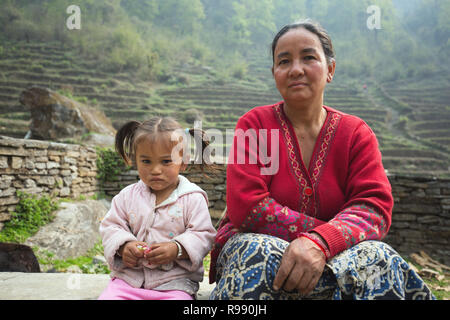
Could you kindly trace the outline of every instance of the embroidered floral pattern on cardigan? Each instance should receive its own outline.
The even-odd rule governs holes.
[[[305,214],[297,212],[279,204],[273,199],[269,197],[266,197],[255,206],[245,220],[242,226],[243,231],[259,233],[276,236],[287,241],[291,241],[297,238],[301,233],[306,232],[319,225],[325,223],[320,220],[316,219]]]
[[[378,240],[383,238],[386,234],[388,230],[385,220],[382,215],[372,208],[364,204],[353,205],[343,210],[333,219],[328,222],[335,227],[341,232],[347,247],[350,247],[364,240]]]

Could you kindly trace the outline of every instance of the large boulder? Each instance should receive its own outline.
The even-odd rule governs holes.
[[[31,134],[30,138],[34,139],[60,141],[66,139],[80,139],[82,135],[91,132],[112,136],[115,136],[115,130],[110,121],[102,111],[70,99],[55,92],[49,89],[34,86],[23,91],[20,97],[20,103],[30,108],[31,116],[30,132]]]
[[[53,253],[55,259],[65,259],[82,255],[92,248],[100,238],[99,229],[100,222],[108,210],[102,201],[94,200],[87,200],[78,202],[62,202],[59,209],[56,213],[55,219],[50,223],[40,228],[38,232],[33,236],[27,239],[25,244],[31,246],[37,246],[39,251],[44,250]]]

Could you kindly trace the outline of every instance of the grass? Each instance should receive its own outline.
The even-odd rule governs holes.
[[[425,280],[425,281],[430,288],[433,293],[438,300],[450,300],[450,293],[448,290],[448,288],[450,284],[450,280],[447,276],[444,280],[440,281],[436,279],[431,279]],[[444,290],[445,287],[447,287],[447,290]]]
[[[76,270],[81,270],[82,273],[93,274],[108,274],[110,273],[109,269],[107,265],[102,263],[95,263],[93,258],[96,256],[103,256],[103,247],[100,239],[86,254],[76,257],[62,260],[54,258],[54,254],[50,252],[33,248],[43,272],[51,270],[55,272],[67,272],[71,270],[73,266],[77,266]]]
[[[29,237],[33,235],[38,231],[40,227],[50,222],[54,219],[54,212],[58,207],[58,203],[49,196],[45,195],[39,198],[35,195],[31,195],[23,192],[17,192],[19,202],[11,216],[11,220],[5,223],[4,227],[0,233],[0,242],[22,243]]]
[[[204,259],[203,261],[204,273],[206,275],[208,275],[209,274],[211,258],[210,252]]]

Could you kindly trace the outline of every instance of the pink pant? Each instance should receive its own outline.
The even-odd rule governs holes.
[[[113,278],[109,283],[106,289],[102,293],[97,300],[193,300],[193,297],[187,293],[183,291],[174,290],[168,291],[161,291],[151,290],[139,288],[134,288],[124,281],[117,278]]]

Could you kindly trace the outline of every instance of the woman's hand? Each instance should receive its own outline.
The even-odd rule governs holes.
[[[160,265],[167,264],[176,259],[178,254],[178,246],[172,241],[170,242],[165,242],[153,244],[149,247],[150,251],[145,254],[145,258],[150,264],[155,265]]]
[[[291,291],[296,289],[304,296],[308,295],[315,287],[322,274],[326,262],[326,258],[320,248],[312,241],[305,237],[301,237],[292,241],[284,252],[280,267],[275,277],[273,286],[276,291],[282,288],[287,291]]]
[[[131,267],[129,268],[135,267],[137,266],[138,260],[144,256],[144,254],[142,250],[138,249],[138,245],[144,246],[148,245],[144,242],[136,241],[131,241],[126,243],[119,248],[118,253],[122,256],[122,260],[126,267]]]

